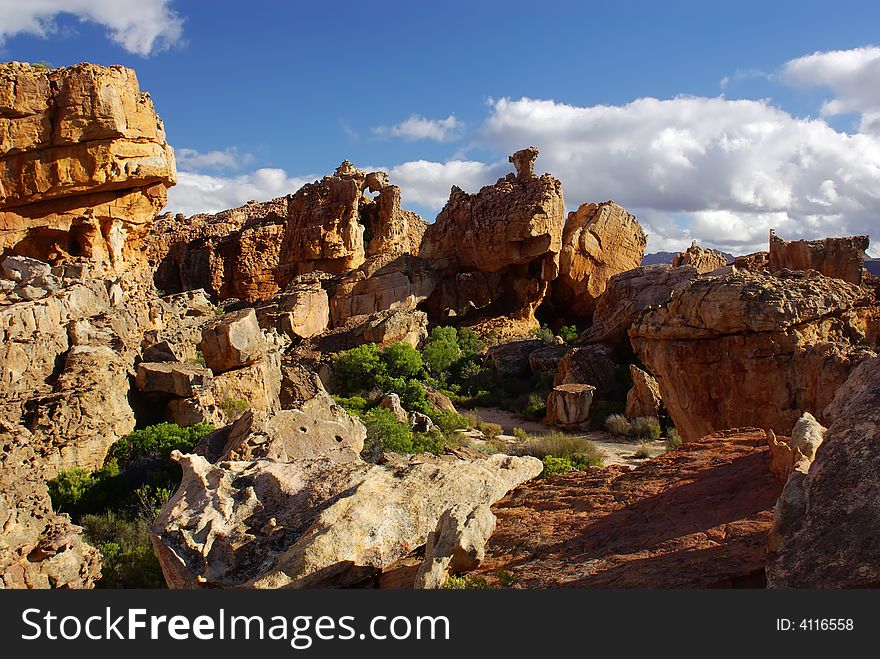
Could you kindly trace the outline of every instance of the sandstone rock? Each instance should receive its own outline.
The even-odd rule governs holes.
[[[527,377],[531,374],[530,355],[546,345],[541,341],[536,339],[513,341],[489,347],[486,358],[487,363],[491,364],[502,379]]]
[[[282,377],[281,381],[280,402],[283,409],[297,408],[304,402],[313,398],[320,393],[327,393],[319,375],[310,370],[300,363],[285,361],[281,366]]]
[[[572,348],[565,353],[559,363],[557,371],[553,381],[554,386],[566,384],[588,384],[595,387],[595,393],[597,397],[612,399],[623,398],[624,392],[617,376],[618,364],[614,361],[612,351],[608,346],[600,344]]]
[[[584,384],[563,384],[554,387],[547,398],[547,411],[545,422],[552,425],[567,426],[579,426],[585,424],[589,421],[589,412],[596,387]]]
[[[590,317],[595,309],[596,302],[605,291],[609,280],[614,275],[639,267],[644,254],[647,238],[635,217],[611,200],[600,204],[591,203],[583,204],[574,212],[569,213],[563,229],[559,276],[553,285],[553,304],[568,317]]]
[[[769,252],[757,252],[749,254],[735,257],[733,264],[737,269],[758,270],[767,269],[769,264]]]
[[[435,427],[430,417],[422,413],[415,411],[411,413],[409,420],[411,428],[414,432],[427,434],[432,432]]]
[[[869,245],[869,236],[857,236],[841,238],[829,238],[813,241],[802,240],[789,242],[778,237],[771,230],[769,254],[769,270],[774,273],[784,269],[795,270],[815,270],[826,276],[840,279],[856,285],[861,285],[863,276],[865,253]]]
[[[633,364],[629,368],[633,385],[627,395],[626,402],[626,416],[631,418],[646,417],[659,417],[659,413],[662,402],[660,395],[659,386],[655,378]]]
[[[690,247],[685,251],[678,254],[674,257],[671,265],[674,268],[682,266],[691,266],[695,268],[699,274],[704,274],[712,272],[727,265],[728,261],[727,256],[719,251],[700,247],[694,240]]]
[[[250,586],[255,588],[348,586],[372,576],[426,542],[442,514],[460,503],[472,507],[491,504],[517,485],[539,474],[543,465],[535,458],[496,455],[473,462],[416,463],[393,468],[357,462],[339,464],[327,459],[305,460],[284,463],[268,460],[226,461],[213,465],[200,456],[174,454],[184,471],[181,486],[161,511],[153,527],[153,541],[168,584],[173,588]]]
[[[441,588],[449,575],[472,570],[479,566],[485,556],[485,545],[495,528],[496,518],[487,505],[482,505],[472,508],[460,504],[443,513],[438,521],[437,527],[428,537],[425,550],[425,559],[416,575],[415,588]]]
[[[697,275],[696,270],[689,266],[677,268],[660,265],[637,268],[612,277],[605,292],[597,303],[593,318],[593,325],[581,335],[581,342],[609,344],[622,354],[631,352],[628,330],[637,321],[644,310],[664,304],[676,293],[687,287]]]
[[[259,411],[274,412],[280,409],[281,374],[280,355],[276,352],[271,352],[252,365],[225,372],[214,377],[211,384],[211,394],[228,422],[234,421],[245,409]]]
[[[876,529],[880,527],[880,454],[877,450],[880,436],[880,357],[861,363],[842,386],[824,414],[830,421],[825,440],[816,453],[814,461],[802,483],[804,502],[801,515],[797,515],[782,535],[778,552],[771,559],[767,567],[768,586],[772,588],[844,588],[877,587],[880,582],[880,549],[875,541]]]
[[[402,407],[399,395],[392,392],[393,393],[386,394],[379,403],[379,407],[391,411],[397,420],[403,423],[407,423],[409,420],[406,410]]]
[[[364,342],[372,342],[383,348],[395,343],[404,342],[416,347],[428,336],[427,326],[428,322],[426,314],[420,311],[408,311],[401,309],[394,309],[379,313],[369,318],[359,331]]]
[[[548,175],[537,177],[529,175],[530,168],[526,163],[532,155],[518,156],[519,175],[509,175],[471,195],[453,186],[448,203],[424,234],[419,256],[435,262],[443,279],[455,279],[460,273],[479,272],[487,276],[473,301],[474,310],[486,307],[487,298],[498,302],[500,314],[531,318],[546,293],[550,282],[557,277],[562,234],[564,203],[560,181]],[[452,307],[447,298],[451,292],[464,290],[461,285],[440,286],[426,304],[435,316],[443,318]],[[460,316],[463,306],[460,292],[453,301]]]
[[[486,548],[486,558],[473,574],[496,583],[498,570],[505,570],[518,588],[674,588],[763,587],[766,558],[766,536],[772,522],[772,510],[782,487],[770,474],[764,431],[752,429],[724,432],[695,441],[645,462],[635,469],[616,465],[598,469],[590,469],[534,480],[521,486],[491,508],[499,520]]]
[[[441,392],[429,387],[426,387],[426,397],[429,403],[435,408],[441,411],[446,412],[457,413],[457,409],[450,398]]]
[[[558,369],[560,361],[570,349],[564,345],[553,345],[540,348],[530,353],[529,358],[529,366],[533,374],[551,374],[555,375]]]
[[[630,332],[633,346],[644,364],[658,379],[662,398],[678,431],[686,442],[716,430],[754,423],[782,434],[788,434],[803,411],[809,411],[823,422],[822,412],[858,362],[873,354],[860,343],[865,335],[855,303],[863,298],[860,289],[840,280],[828,278],[813,272],[785,272],[775,276],[760,272],[740,271],[720,277],[703,277],[673,297],[666,306],[646,312]]]
[[[325,331],[329,324],[329,305],[327,293],[319,283],[300,285],[286,291],[286,298],[282,308],[281,330],[292,338],[297,339],[309,338]]]
[[[195,364],[186,364],[170,362],[151,363],[143,362],[138,365],[135,383],[138,389],[145,392],[165,393],[184,398],[192,397],[198,389],[211,386],[212,374],[209,369]]]
[[[176,182],[175,160],[149,96],[141,93],[133,70],[118,66],[104,67],[88,64],[49,70],[15,62],[0,65],[0,183],[4,192],[0,207],[0,250],[55,263],[83,254],[97,264],[121,267],[125,262],[142,260],[142,244],[148,227],[166,200],[165,189]]]
[[[259,326],[253,308],[226,314],[220,321],[203,329],[200,347],[207,366],[216,374],[256,363],[266,355],[266,343]]]

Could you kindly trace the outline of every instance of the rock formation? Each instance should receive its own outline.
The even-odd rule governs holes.
[[[0,255],[16,254],[36,258],[54,265],[83,257],[95,264],[121,269],[127,262],[141,260],[147,229],[166,200],[166,187],[176,183],[175,160],[149,96],[140,92],[134,71],[120,66],[106,67],[87,64],[52,70],[15,62],[0,65],[0,217]]]
[[[782,272],[775,276],[759,272],[739,271],[721,276],[700,278],[672,297],[665,306],[647,311],[630,330],[631,342],[642,362],[657,378],[663,400],[682,438],[689,441],[718,430],[753,423],[787,436],[802,413],[807,410],[823,421],[822,413],[857,363],[874,353],[865,347],[866,328],[859,302],[865,297],[862,290],[841,280],[825,277],[815,272]]]
[[[683,266],[691,266],[695,268],[699,274],[704,274],[712,272],[728,264],[727,256],[723,253],[716,250],[702,248],[694,240],[691,245],[687,250],[676,255],[673,259],[671,264],[673,268]]]
[[[510,156],[517,167],[517,175],[511,174],[471,195],[453,186],[449,200],[432,225],[426,230],[419,255],[433,262],[443,278],[425,305],[435,319],[466,316],[477,310],[492,310],[493,315],[508,315],[523,319],[532,319],[534,311],[544,298],[550,282],[557,277],[562,236],[564,205],[561,181],[549,175],[534,177],[532,164],[538,149],[530,148]]]
[[[654,377],[634,365],[630,365],[629,370],[633,385],[626,396],[626,416],[631,418],[644,417],[658,417],[662,402],[658,383]]]
[[[617,376],[618,364],[614,361],[612,351],[607,345],[597,344],[573,348],[566,353],[559,362],[553,382],[554,386],[569,384],[585,384],[594,386],[597,398],[614,399],[623,397],[626,393],[622,388]]]
[[[558,278],[553,284],[553,301],[555,308],[568,317],[591,317],[597,301],[605,291],[609,280],[612,276],[639,267],[643,258],[647,237],[635,217],[613,201],[608,201],[600,204],[590,203],[582,204],[576,211],[569,213],[563,229]]]
[[[589,420],[589,413],[596,387],[585,384],[564,384],[553,387],[548,396],[546,405],[547,409],[545,422],[549,424],[567,427],[584,426]]]
[[[859,286],[863,279],[865,252],[870,244],[868,236],[841,237],[810,241],[785,241],[777,236],[772,230],[770,234],[769,261],[768,266],[770,271],[774,273],[784,269],[795,270],[815,270],[826,276],[840,279]]]
[[[767,568],[768,587],[777,588],[859,588],[880,586],[880,549],[876,542],[876,529],[880,527],[880,453],[877,449],[880,444],[880,357],[862,362],[854,371],[823,413],[830,421],[825,440],[817,451],[807,474],[801,477],[802,504],[798,515],[789,515],[787,527],[782,530],[778,552],[771,559]]]

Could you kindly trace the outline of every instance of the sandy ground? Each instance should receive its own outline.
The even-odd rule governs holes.
[[[634,467],[644,462],[644,459],[636,458],[635,453],[636,447],[641,441],[612,435],[603,431],[572,432],[562,431],[573,437],[584,437],[592,441],[599,448],[603,455],[605,465],[622,465]],[[539,435],[559,431],[559,428],[551,427],[541,422],[523,420],[511,412],[496,408],[478,407],[473,410],[478,414],[482,421],[500,425],[509,437],[501,436],[502,439],[514,440],[511,433],[515,427],[521,428],[530,434]],[[655,456],[665,452],[665,440],[658,440],[651,442],[647,442],[651,447]]]

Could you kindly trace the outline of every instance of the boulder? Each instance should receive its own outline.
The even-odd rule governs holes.
[[[880,401],[880,358],[875,357],[861,363],[850,375],[824,413],[830,424],[824,441],[815,453],[815,459],[793,494],[803,493],[803,504],[789,506],[792,512],[781,535],[778,551],[770,560],[767,567],[768,586],[772,588],[875,588],[880,586],[880,549],[876,541],[876,531],[880,526]]]
[[[397,420],[402,423],[408,423],[409,419],[406,411],[402,407],[399,395],[392,392],[384,396],[379,403],[379,407],[391,411]]]
[[[639,267],[643,257],[647,238],[636,218],[612,200],[600,204],[592,203],[582,204],[576,211],[569,213],[563,229],[559,276],[553,284],[553,302],[556,309],[567,317],[591,317],[600,296],[605,292],[609,279],[615,275]]]
[[[595,393],[598,398],[614,399],[623,398],[624,392],[618,377],[617,371],[619,367],[613,357],[613,350],[605,345],[597,344],[573,348],[567,351],[560,360],[553,382],[554,386],[568,384],[587,384],[595,387]]]
[[[625,415],[630,418],[647,417],[659,417],[659,413],[662,402],[660,395],[659,386],[655,378],[633,364],[629,368],[633,385],[627,394]]]
[[[233,421],[247,409],[259,411],[274,412],[282,408],[280,399],[282,378],[280,364],[281,358],[278,352],[270,352],[259,361],[249,366],[225,372],[214,377],[211,383],[211,393],[227,422]]]
[[[533,374],[551,374],[555,376],[560,362],[565,354],[571,349],[564,345],[543,346],[529,354],[529,365]]]
[[[658,380],[662,399],[685,442],[724,428],[738,427],[751,423],[787,435],[805,410],[823,422],[823,412],[856,364],[873,354],[867,347],[862,313],[863,291],[841,280],[825,277],[815,272],[784,272],[775,276],[759,271],[739,271],[719,277],[704,276],[677,294],[663,307],[646,311],[630,332],[632,344],[641,360]]]
[[[596,388],[590,385],[582,384],[564,384],[554,386],[547,399],[547,412],[545,420],[547,424],[563,426],[580,426],[586,424],[589,420],[589,413]]]
[[[327,293],[318,282],[307,284],[301,284],[285,291],[285,299],[281,309],[281,330],[293,339],[305,339],[319,334],[325,331],[329,324],[329,305]]]
[[[428,336],[427,326],[428,322],[427,315],[421,311],[398,309],[393,309],[388,311],[380,312],[368,318],[358,331],[364,342],[372,342],[383,348],[395,343],[404,342],[416,347]]]
[[[153,363],[143,362],[138,365],[135,383],[138,389],[145,392],[164,393],[183,398],[193,397],[198,389],[210,387],[213,373],[208,369],[196,364],[187,364],[171,362],[161,362]]]
[[[415,583],[416,588],[434,589],[442,587],[450,573],[455,574],[472,570],[479,566],[485,556],[485,546],[495,527],[496,518],[487,505],[480,505],[475,508],[460,504],[443,513],[438,521],[436,529],[429,534],[425,549],[425,558],[417,573]]]
[[[530,355],[546,345],[541,341],[536,339],[528,339],[504,343],[492,346],[487,351],[486,362],[492,365],[501,379],[512,378],[523,378],[531,375]]]
[[[728,259],[726,255],[719,251],[700,247],[694,240],[690,247],[685,251],[677,254],[673,259],[671,264],[673,268],[684,266],[690,266],[695,268],[699,274],[706,274],[728,265]]]
[[[784,269],[793,270],[815,270],[826,276],[841,279],[855,285],[861,285],[864,271],[865,253],[869,245],[869,236],[857,236],[808,241],[804,240],[794,241],[786,241],[776,236],[775,232],[771,231],[768,263],[769,271],[776,273]]]
[[[203,328],[200,346],[206,365],[216,374],[254,364],[262,359],[266,353],[266,343],[252,308],[226,314],[220,321]]]
[[[362,582],[424,544],[444,513],[460,504],[473,508],[494,503],[515,486],[538,475],[544,466],[536,458],[496,455],[477,461],[444,461],[431,464],[419,462],[392,467],[355,462],[340,464],[327,458],[281,462],[269,460],[210,462],[201,456],[172,454],[184,470],[181,485],[159,514],[153,526],[153,541],[165,578],[171,588],[218,587],[344,587]]]
[[[425,414],[414,411],[411,414],[409,419],[411,428],[414,432],[426,434],[432,432],[435,427],[430,417]]]

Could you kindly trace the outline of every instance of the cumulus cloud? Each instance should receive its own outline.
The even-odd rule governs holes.
[[[176,160],[179,167],[184,170],[222,169],[231,170],[237,170],[253,162],[253,156],[248,153],[240,154],[237,148],[230,147],[223,150],[215,150],[204,152],[189,148],[179,148],[175,149]]]
[[[80,20],[97,23],[107,28],[109,38],[131,53],[145,56],[178,43],[182,36],[183,20],[170,6],[169,0],[0,0],[0,45],[7,38],[21,33],[46,38],[57,32],[56,18],[60,14],[73,15]]]
[[[831,90],[835,96],[821,107],[823,115],[830,116],[848,113],[857,113],[861,115],[860,131],[880,134],[880,47],[871,46],[848,50],[818,52],[792,60],[785,65],[783,73],[785,80],[792,84],[808,87],[822,86]]]
[[[392,126],[379,126],[372,129],[374,135],[385,137],[389,136],[401,138],[411,141],[426,140],[431,140],[439,142],[450,141],[459,137],[463,128],[462,122],[458,121],[454,115],[450,115],[444,119],[431,119],[415,114],[404,121]]]
[[[766,248],[768,230],[774,226],[784,237],[801,238],[860,233],[877,234],[877,219],[880,215],[880,140],[872,135],[839,133],[821,119],[798,119],[765,101],[694,97],[666,99],[642,98],[625,105],[580,107],[551,101],[526,98],[490,100],[490,114],[481,131],[486,144],[511,152],[531,143],[542,150],[537,166],[562,178],[568,205],[611,198],[629,208],[649,211],[650,249],[661,245],[683,247],[692,239],[737,253]]]
[[[301,188],[304,184],[316,180],[316,176],[290,177],[285,170],[276,168],[262,168],[249,173],[233,177],[223,177],[185,171],[178,172],[178,184],[169,190],[166,211],[188,215],[203,212],[215,212],[239,206],[250,200],[266,200],[292,193]]]
[[[402,203],[423,206],[433,210],[439,210],[448,200],[451,187],[455,185],[468,192],[475,192],[481,187],[493,182],[507,171],[507,163],[488,164],[477,161],[453,160],[442,163],[423,160],[405,162],[387,169],[391,181],[401,188]]]

